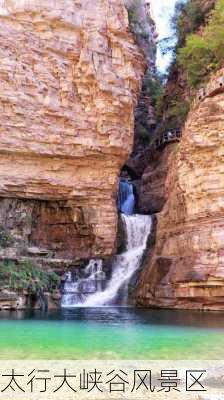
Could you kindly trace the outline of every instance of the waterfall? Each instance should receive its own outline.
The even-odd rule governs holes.
[[[135,205],[135,200],[133,188],[133,185],[127,181],[123,179],[121,179],[119,184],[118,203],[118,208],[120,212],[125,214],[127,215],[131,215],[134,213]]]
[[[104,286],[103,286],[106,276],[103,270],[103,264],[102,260],[90,260],[83,272],[77,271],[74,275],[70,272],[67,273],[66,280],[64,287],[64,293],[62,299],[62,307],[71,307],[80,304],[84,303],[87,297],[91,294],[99,291],[100,292],[103,290]]]
[[[148,236],[151,230],[151,217],[144,215],[129,215],[121,214],[122,219],[126,230],[127,243],[125,252],[114,257],[112,264],[112,273],[108,282],[106,282],[106,277],[102,267],[103,265],[102,260],[91,260],[85,269],[82,278],[72,277],[70,273],[67,278],[64,289],[64,293],[62,301],[62,307],[96,307],[116,305],[119,296],[123,297],[120,300],[123,304],[127,301],[129,284],[134,275],[139,268],[141,263],[143,254],[146,247]]]

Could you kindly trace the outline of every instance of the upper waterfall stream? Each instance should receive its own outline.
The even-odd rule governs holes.
[[[119,184],[118,203],[118,208],[120,212],[125,214],[126,215],[130,215],[134,214],[135,207],[135,203],[134,190],[133,185],[129,182],[125,180],[121,180]]]
[[[103,264],[102,260],[91,260],[84,270],[82,276],[68,274],[64,289],[64,294],[62,300],[62,307],[68,308],[77,307],[98,307],[116,305],[119,297],[119,304],[127,305],[129,284],[131,280],[141,263],[143,254],[146,247],[148,237],[151,230],[151,216],[134,214],[130,215],[121,214],[126,233],[126,251],[120,255],[116,255],[113,259],[111,276],[108,282],[106,282],[106,275],[103,269]]]

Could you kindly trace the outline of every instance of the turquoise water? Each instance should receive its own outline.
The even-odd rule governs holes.
[[[5,312],[0,312],[0,359],[7,359],[196,359],[224,359],[224,314],[216,313],[209,313],[151,310],[139,310],[120,308],[84,309],[67,310],[45,314],[38,312],[32,312],[28,313],[18,312],[9,313]]]

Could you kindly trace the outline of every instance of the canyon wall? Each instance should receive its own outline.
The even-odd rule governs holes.
[[[47,254],[53,259],[60,258],[75,259],[108,256],[115,250],[117,221],[116,196],[119,172],[131,150],[133,142],[134,112],[146,66],[144,54],[139,49],[129,28],[128,14],[122,0],[30,0],[0,0],[0,122],[0,258],[5,259]]]
[[[138,197],[138,204],[139,212],[143,214],[152,214],[157,213],[161,211],[165,203],[166,192],[165,191],[165,183],[166,179],[172,160],[174,151],[177,147],[177,143],[171,143],[162,150],[160,152],[159,150],[152,152],[148,166],[145,169],[140,181]]]
[[[128,11],[130,30],[134,33],[137,43],[144,53],[147,65],[152,74],[156,74],[156,53],[157,49],[156,45],[158,36],[156,29],[156,25],[154,19],[153,21],[151,6],[151,0],[124,0],[125,5]]]
[[[165,190],[166,203],[162,211],[158,216],[158,221],[155,247],[150,249],[140,281],[137,294],[137,304],[146,306],[170,308],[188,308],[217,310],[224,309],[224,68],[211,79],[205,90],[201,91],[193,105],[184,128],[181,141],[173,155],[170,165]]]
[[[147,69],[143,81],[142,88],[138,104],[135,111],[135,130],[133,151],[128,161],[128,164],[135,162],[134,158],[139,155],[140,151],[146,147],[147,147],[150,140],[152,128],[154,128],[156,122],[155,113],[150,85],[152,86],[156,76],[156,59],[158,35],[156,29],[156,24],[152,17],[151,0],[124,0],[128,11],[130,28],[136,39],[137,44],[143,51],[147,64]]]

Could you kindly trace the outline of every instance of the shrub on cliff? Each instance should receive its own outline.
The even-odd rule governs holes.
[[[171,20],[171,24],[173,32],[173,36],[162,39],[159,44],[161,52],[165,55],[165,54],[170,53],[175,60],[176,54],[177,49],[185,45],[187,36],[197,31],[198,28],[205,23],[206,17],[209,11],[213,6],[212,2],[209,3],[209,6],[204,9],[201,6],[201,0],[188,0],[187,2],[184,0],[177,0],[175,7],[175,11],[173,16]]]
[[[201,33],[188,35],[186,42],[186,45],[178,50],[178,62],[183,66],[187,73],[190,87],[196,87],[205,80],[209,73],[218,69],[223,65],[224,61],[224,0],[218,0],[216,4],[215,8],[211,14],[208,24],[204,29],[202,35]]]
[[[0,248],[6,248],[12,246],[14,242],[14,238],[13,237],[9,231],[2,227],[0,227]]]
[[[199,0],[189,0],[185,5],[185,1],[181,0],[176,3],[174,16],[172,20],[172,24],[177,37],[177,46],[179,47],[184,45],[185,41],[187,35],[196,31],[200,25],[202,25],[205,19],[205,15],[201,7]]]
[[[52,292],[59,284],[60,279],[57,274],[52,271],[45,271],[34,265],[30,262],[26,262],[18,264],[11,262],[2,262],[0,265],[0,286],[15,291],[22,291],[26,290],[29,294],[38,294],[39,290]]]

